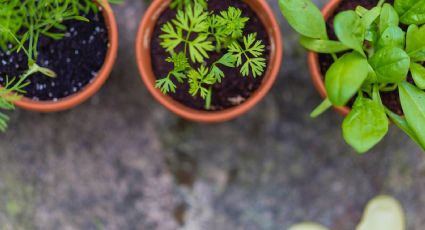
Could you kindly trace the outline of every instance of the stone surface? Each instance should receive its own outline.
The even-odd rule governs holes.
[[[393,127],[385,140],[369,153],[363,156],[356,155],[342,140],[340,128],[342,118],[334,112],[329,112],[317,119],[310,119],[308,114],[320,101],[307,72],[305,51],[297,44],[297,35],[292,31],[279,13],[276,1],[270,1],[280,22],[285,44],[284,59],[278,80],[269,95],[253,110],[241,118],[224,124],[202,125],[181,120],[163,108],[148,94],[139,77],[134,56],[134,39],[139,21],[147,5],[143,0],[127,0],[124,5],[114,7],[119,24],[120,36],[119,58],[110,79],[98,94],[86,103],[70,111],[53,114],[40,114],[19,110],[12,114],[10,128],[6,134],[0,134],[0,229],[187,229],[191,230],[284,229],[300,221],[314,221],[336,230],[351,230],[357,224],[368,200],[379,194],[389,194],[399,199],[407,213],[408,229],[421,230],[425,224],[425,154],[400,131]],[[326,0],[315,0],[321,7]]]

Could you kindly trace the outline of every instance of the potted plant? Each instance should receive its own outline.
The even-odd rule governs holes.
[[[425,5],[425,0],[416,1],[398,0],[387,3],[383,0],[378,1],[374,0],[362,1],[331,0],[323,11],[323,16],[318,8],[309,0],[279,0],[281,11],[289,23],[301,36],[300,43],[311,52],[309,56],[309,63],[314,83],[318,90],[325,99],[323,103],[311,114],[314,118],[333,106],[346,116],[342,126],[343,136],[347,143],[360,153],[366,152],[379,142],[387,134],[389,123],[388,118],[404,131],[425,150],[425,73],[423,63],[425,59],[425,27],[420,25],[425,23],[422,10]]]
[[[181,117],[198,122],[222,122],[239,116],[247,111],[260,101],[270,89],[274,82],[280,67],[282,51],[281,38],[279,27],[271,10],[266,1],[258,0],[230,1],[212,0],[159,0],[153,2],[145,14],[140,26],[136,42],[136,48],[137,60],[142,79],[150,92],[161,104]]]
[[[0,0],[0,86],[0,108],[7,110],[14,109],[14,105],[30,110],[41,112],[53,112],[69,109],[85,101],[101,87],[108,77],[114,63],[117,52],[117,27],[113,13],[107,1],[77,0]],[[7,126],[7,116],[0,112],[0,129],[4,130]]]

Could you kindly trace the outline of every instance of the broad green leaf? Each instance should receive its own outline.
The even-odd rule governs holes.
[[[390,4],[386,3],[385,3],[382,8],[382,9],[379,22],[379,28],[381,35],[388,28],[393,26],[398,27],[399,23],[399,17],[396,11],[395,10]]]
[[[328,38],[326,30],[326,26],[325,21],[319,9],[313,4],[311,0],[279,0],[279,5],[282,13],[287,20],[290,25],[299,33],[304,36],[318,39],[327,40]]]
[[[400,16],[400,22],[407,25],[413,24],[417,25],[424,24],[425,22],[425,0],[399,0],[395,2],[396,9]]]
[[[411,63],[410,66],[410,70],[413,78],[417,87],[423,90],[425,89],[425,67],[419,64],[415,63]]]
[[[332,102],[327,98],[311,113],[310,117],[315,118],[319,116],[325,112],[327,110],[332,107]]]
[[[360,224],[356,228],[356,230],[404,230],[406,226],[405,221],[405,217],[403,209],[400,203],[392,197],[381,195],[371,200],[367,205]]]
[[[420,142],[413,130],[410,127],[405,118],[400,116],[397,114],[386,108],[386,112],[389,117],[394,123],[398,127],[402,130],[417,144],[425,151],[425,146],[421,146]]]
[[[326,40],[315,39],[303,36],[300,38],[300,42],[302,46],[309,50],[320,53],[336,53],[344,51],[351,49],[338,41]]]
[[[356,52],[352,52],[344,55],[335,62],[332,65],[329,69],[326,74],[325,80],[325,84],[328,96],[330,101],[336,106],[342,106],[346,104],[354,95],[359,89],[367,77],[370,69],[369,65],[366,59],[362,56]]]
[[[378,49],[380,49],[384,47],[397,47],[401,49],[404,49],[405,45],[405,33],[402,29],[397,26],[390,26],[383,32],[378,42]]]
[[[359,153],[365,153],[382,140],[388,131],[388,120],[383,106],[379,103],[368,98],[358,97],[355,102],[351,111],[345,119],[342,127],[344,139],[350,145]]]
[[[378,25],[376,23],[372,23],[367,29],[365,35],[365,40],[366,40],[372,43],[372,45],[376,43],[378,40],[380,36],[379,31]]]
[[[368,28],[380,15],[381,11],[381,7],[377,6],[378,7],[375,7],[370,10],[369,10],[362,15],[360,15],[365,28]],[[357,8],[356,9],[357,11]]]
[[[418,26],[414,25],[410,25],[408,28],[407,32],[406,41],[406,51],[412,59],[412,61],[425,61],[425,26],[418,28]]]
[[[355,12],[361,17],[362,17],[368,13],[370,11],[364,7],[360,5],[358,5],[357,7],[356,5]]]
[[[394,3],[394,7],[398,15],[402,15],[406,12],[411,8],[412,8],[415,3],[419,1],[417,0],[395,0]]]
[[[410,64],[410,59],[406,52],[399,48],[395,47],[386,47],[379,50],[368,60],[373,69],[375,70],[378,82],[383,83],[398,83],[406,79]]]
[[[407,82],[402,82],[399,86],[400,101],[407,121],[409,125],[415,134],[421,146],[425,146],[425,128],[424,130],[425,124],[425,92]]]
[[[374,23],[379,16],[381,11],[381,7],[378,6],[373,8],[370,10],[365,9],[364,7],[358,6],[356,9],[356,11],[359,15],[361,18],[363,24],[366,29],[365,35],[365,39],[373,44],[377,41],[379,37],[378,28],[378,27],[376,23]]]
[[[357,51],[362,54],[364,54],[363,48],[363,44],[365,36],[366,29],[360,17],[354,11],[350,10],[351,11],[345,11],[340,13],[335,17],[334,24],[334,28],[336,35],[341,42],[347,46]]]
[[[315,223],[309,222],[303,222],[305,223],[300,223],[292,226],[287,230],[327,230],[329,229],[321,225]]]

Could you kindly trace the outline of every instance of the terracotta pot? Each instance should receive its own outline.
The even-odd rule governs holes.
[[[322,97],[326,99],[327,95],[324,82],[324,78],[322,74],[320,69],[320,65],[318,57],[318,54],[314,52],[309,52],[308,55],[308,60],[309,68],[313,82],[314,85]],[[329,17],[331,17],[335,10],[338,6],[340,4],[341,0],[330,0],[330,2],[322,9],[322,13],[326,21]],[[337,111],[343,115],[347,115],[351,110],[350,108],[345,106],[346,107],[334,107]]]
[[[245,113],[257,104],[268,92],[272,86],[276,78],[279,71],[282,59],[282,44],[280,30],[279,26],[271,9],[265,0],[244,0],[256,13],[267,29],[270,40],[270,44],[272,48],[268,65],[263,82],[259,89],[246,101],[242,104],[238,106],[221,111],[214,112],[197,110],[191,108],[174,100],[169,96],[165,95],[158,89],[154,87],[156,78],[152,68],[151,61],[150,45],[154,28],[157,20],[165,9],[169,6],[170,0],[154,0],[145,14],[143,19],[140,25],[136,41],[136,52],[138,65],[141,77],[150,93],[165,107],[179,116],[189,120],[205,123],[213,123],[222,122],[233,119],[240,116]]]
[[[116,22],[115,17],[111,8],[109,4],[106,0],[103,0],[103,13],[106,24],[108,31],[109,41],[109,45],[106,57],[104,63],[102,67],[99,71],[96,77],[85,87],[76,93],[64,98],[60,99],[56,101],[35,101],[31,99],[23,97],[21,100],[14,103],[19,107],[29,110],[39,112],[54,112],[66,110],[74,107],[82,103],[92,96],[100,89],[107,79],[113,67],[117,55],[118,41],[118,34]]]

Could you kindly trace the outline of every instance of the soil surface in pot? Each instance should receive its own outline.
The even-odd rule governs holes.
[[[46,67],[56,72],[57,78],[49,78],[39,73],[31,75],[28,79],[31,83],[25,88],[26,92],[25,97],[38,101],[55,101],[78,92],[91,82],[103,65],[107,53],[108,45],[108,32],[102,12],[90,13],[84,16],[91,21],[87,22],[73,20],[63,23],[67,28],[64,39],[56,40],[43,36],[40,37],[38,50],[39,52],[37,63],[42,67]],[[28,69],[27,58],[24,52],[16,52],[8,53],[0,51],[0,85],[6,83],[6,76],[12,77],[21,75]]]
[[[342,11],[349,10],[355,10],[356,6],[360,5],[368,9],[370,9],[377,5],[378,0],[359,0],[355,1],[349,0],[342,0],[340,5],[336,8],[335,12],[327,21],[327,28],[330,39],[337,40],[336,36],[334,32],[334,28],[333,23],[335,15]],[[398,90],[390,92],[381,92],[382,101],[386,106],[394,112],[400,115],[403,115],[403,113],[399,97]],[[322,76],[324,76],[334,61],[330,55],[324,54],[319,54],[319,59]],[[410,83],[414,83],[412,78],[409,72],[408,80]],[[355,99],[354,97],[349,104],[350,108],[351,107]],[[393,4],[394,0],[387,0],[388,3]]]
[[[211,111],[219,111],[239,105],[245,101],[259,88],[262,83],[264,76],[254,78],[253,76],[243,77],[240,73],[238,68],[229,68],[223,67],[222,69],[225,74],[223,81],[219,84],[214,85],[213,89]],[[216,13],[223,10],[227,10],[228,6],[233,6],[242,10],[243,16],[250,18],[245,27],[244,36],[253,33],[257,33],[257,38],[263,41],[266,47],[265,53],[268,64],[270,50],[269,39],[266,28],[253,10],[248,5],[241,1],[231,0],[208,0],[208,10]],[[151,43],[151,49],[152,67],[157,79],[165,77],[173,68],[172,64],[164,61],[170,54],[159,44],[163,41],[159,37],[162,33],[161,29],[162,25],[175,17],[177,11],[167,8],[162,14],[157,21],[155,27]],[[204,110],[204,100],[198,96],[194,97],[189,94],[189,85],[186,83],[179,83],[174,79],[177,88],[176,93],[169,94],[173,99],[193,109]],[[223,56],[223,53],[209,52],[210,58],[206,61],[209,65]],[[177,48],[182,50],[182,47]]]

